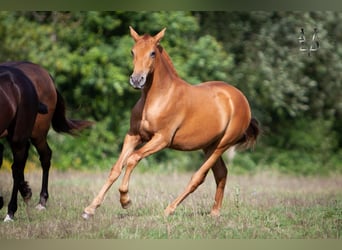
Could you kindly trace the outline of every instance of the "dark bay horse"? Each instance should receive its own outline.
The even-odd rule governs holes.
[[[205,156],[205,162],[192,177],[184,192],[167,207],[164,212],[166,216],[172,214],[178,205],[204,181],[208,171],[212,169],[217,186],[214,205],[211,210],[212,216],[219,216],[227,177],[227,169],[221,156],[224,151],[235,145],[249,147],[255,143],[259,133],[259,126],[257,121],[251,117],[251,111],[246,97],[236,88],[226,83],[217,81],[208,82],[197,85],[190,85],[179,77],[167,53],[159,44],[164,35],[165,28],[155,36],[145,35],[140,36],[134,29],[130,27],[130,33],[135,42],[132,50],[134,70],[130,78],[130,84],[135,88],[141,90],[141,96],[131,112],[130,128],[125,137],[122,151],[116,163],[112,168],[107,180],[96,197],[89,206],[85,208],[82,216],[86,219],[94,215],[96,208],[100,206],[108,190],[121,173],[122,169],[126,166],[126,171],[119,189],[121,206],[126,209],[131,203],[128,193],[129,180],[133,170],[141,159],[165,148],[170,148],[183,151],[203,149]]]
[[[93,122],[86,121],[67,119],[65,114],[66,110],[65,104],[63,98],[56,88],[53,79],[47,71],[39,65],[28,62],[7,62],[0,65],[10,66],[23,72],[32,82],[37,94],[39,102],[47,106],[47,114],[38,114],[33,125],[30,135],[30,142],[34,145],[37,150],[43,171],[42,178],[42,183],[39,202],[36,209],[44,209],[49,196],[48,192],[48,188],[49,168],[50,170],[52,152],[47,142],[47,136],[51,123],[53,128],[57,132],[62,132],[71,134],[82,129],[90,126]],[[8,213],[6,217],[8,220],[12,220],[17,209],[16,205],[17,200],[13,201],[8,204]],[[26,123],[17,123],[21,126],[27,127]],[[27,158],[28,145],[24,156]],[[10,143],[11,143],[11,138],[6,137]],[[23,196],[25,198],[30,195],[27,194]],[[16,169],[13,165],[11,169]],[[23,171],[23,167],[21,167],[20,171]],[[26,184],[27,188],[29,189],[28,184]]]
[[[12,67],[4,66],[0,66],[0,105],[1,109],[0,116],[0,137],[7,137],[13,154],[13,158],[12,173],[14,182],[11,199],[9,205],[9,206],[13,212],[17,209],[17,194],[19,190],[25,201],[31,197],[31,191],[24,179],[24,169],[27,157],[27,153],[29,145],[29,141],[38,112],[46,114],[47,112],[47,107],[40,103],[34,86],[30,79],[20,70]],[[0,163],[2,163],[3,145],[0,145]],[[3,205],[3,197],[0,198],[1,208]]]

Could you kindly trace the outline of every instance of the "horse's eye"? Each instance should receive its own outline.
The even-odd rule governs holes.
[[[150,55],[152,59],[153,58],[154,58],[156,54],[155,51],[152,51]]]
[[[131,51],[131,55],[134,56],[134,53],[132,49]]]

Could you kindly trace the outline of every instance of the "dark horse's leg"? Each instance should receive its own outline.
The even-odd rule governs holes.
[[[3,154],[4,148],[3,144],[0,143],[0,168],[2,166],[3,160]]]
[[[0,210],[2,208],[4,204],[3,198],[0,194]]]
[[[40,195],[40,199],[38,204],[36,208],[40,210],[44,209],[46,208],[46,204],[49,197],[48,189],[48,185],[49,171],[51,163],[52,152],[47,142],[46,137],[39,139],[32,139],[32,143],[36,148],[40,157],[40,160],[43,172],[42,177],[42,185]]]
[[[0,168],[2,165],[3,157],[3,153],[4,147],[0,142]],[[2,195],[0,193],[0,209],[2,208],[4,203]]]
[[[8,213],[4,221],[9,221],[13,220],[15,212],[17,211],[17,195],[19,190],[20,192],[25,201],[25,202],[31,198],[32,194],[31,190],[24,178],[24,170],[26,162],[28,155],[28,150],[30,145],[28,141],[24,142],[17,142],[19,143],[10,142],[13,155],[12,173],[13,179],[13,188],[11,198],[8,207]]]

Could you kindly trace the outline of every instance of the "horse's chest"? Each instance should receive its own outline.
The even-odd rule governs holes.
[[[165,123],[167,119],[166,120],[164,116],[159,113],[144,112],[141,118],[139,128],[139,132],[140,134],[144,140],[148,140],[152,138],[154,134],[161,130],[169,126]]]
[[[151,139],[154,133],[154,131],[151,124],[148,120],[144,119],[143,118],[140,122],[139,127],[139,133],[141,137],[142,137],[144,141],[147,141]]]
[[[138,103],[137,108],[134,110],[133,119],[134,130],[141,136],[144,141],[148,141],[157,133],[165,133],[166,139],[169,135],[169,131],[173,131],[175,126],[178,122],[179,119],[174,117],[177,112],[177,108],[171,108],[167,101],[163,102],[159,101],[149,102],[145,101],[145,102],[142,101]]]

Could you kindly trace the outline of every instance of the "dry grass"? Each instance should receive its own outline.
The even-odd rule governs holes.
[[[171,217],[164,218],[163,213],[164,208],[180,193],[189,181],[191,174],[180,173],[164,174],[152,174],[135,172],[132,177],[130,195],[134,204],[127,210],[122,210],[119,202],[118,183],[114,184],[102,206],[98,209],[94,218],[86,222],[80,217],[84,207],[88,205],[105,180],[108,172],[80,172],[70,171],[64,172],[52,171],[50,179],[50,198],[47,211],[39,212],[33,208],[38,200],[41,176],[39,170],[30,170],[26,175],[34,193],[32,200],[28,208],[19,198],[19,206],[15,221],[11,223],[5,223],[1,222],[0,233],[2,239],[42,238],[46,239],[57,238],[85,239],[94,238],[135,239],[186,239],[273,238],[309,238],[313,239],[332,238],[341,238],[342,204],[342,176],[318,177],[298,177],[279,175],[275,173],[265,172],[250,176],[229,176],[224,202],[220,218],[210,218],[209,212],[212,205],[215,189],[213,177],[208,175],[206,182],[194,193],[185,200]],[[10,172],[6,169],[0,171],[0,187],[6,203],[9,199],[12,182]],[[0,212],[0,217],[4,218],[7,209],[3,208]]]

